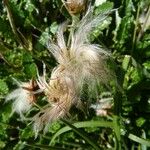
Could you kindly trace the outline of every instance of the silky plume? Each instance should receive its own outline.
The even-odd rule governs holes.
[[[79,23],[77,23],[71,35],[71,42],[68,46],[66,43],[63,34],[68,25],[66,22],[59,26],[57,34],[57,43],[49,42],[48,47],[49,50],[53,55],[58,63],[58,64],[52,71],[50,79],[46,82],[46,73],[44,73],[42,77],[38,75],[37,83],[39,87],[45,94],[47,98],[48,105],[39,112],[34,118],[34,129],[36,136],[41,129],[45,126],[45,132],[48,126],[53,122],[69,114],[69,110],[73,105],[77,105],[81,102],[80,100],[80,96],[82,92],[84,85],[87,84],[89,88],[93,87],[100,83],[107,84],[108,79],[110,74],[108,68],[107,70],[106,61],[112,55],[106,51],[99,45],[90,43],[89,38],[90,33],[108,16],[110,12],[106,12],[95,17],[94,17],[92,9],[89,9],[86,15],[82,19]]]
[[[15,80],[16,84],[17,82],[18,88],[16,89],[6,96],[6,102],[9,102],[7,101],[13,100],[12,108],[12,112],[16,112],[20,115],[23,120],[24,118],[23,112],[24,113],[30,110],[30,109],[34,103],[35,101],[35,95],[33,94],[33,90],[35,86],[35,82],[32,80],[31,80],[28,82],[19,82]]]

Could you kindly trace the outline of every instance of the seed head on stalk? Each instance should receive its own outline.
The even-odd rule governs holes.
[[[57,43],[49,42],[48,47],[49,50],[53,55],[58,63],[51,73],[51,77],[50,77],[49,81],[46,81],[45,72],[42,77],[38,75],[37,83],[40,89],[46,94],[47,100],[49,104],[38,113],[34,118],[34,129],[37,134],[45,125],[47,128],[50,123],[61,118],[69,115],[69,111],[71,106],[80,104],[80,96],[82,92],[84,85],[86,84],[90,90],[98,84],[102,83],[106,84],[108,80],[110,73],[106,66],[106,61],[109,56],[110,58],[110,53],[105,51],[100,45],[95,44],[91,44],[89,40],[89,35],[93,30],[97,26],[108,16],[109,12],[106,12],[95,17],[93,14],[93,9],[89,9],[85,16],[83,17],[79,23],[77,23],[71,35],[71,41],[69,45],[67,45],[63,34],[65,29],[68,27],[66,22],[59,26],[57,33]]]
[[[14,100],[13,104],[12,109],[13,112],[17,112],[22,118],[22,119],[24,118],[23,113],[27,112],[32,106],[34,104],[35,100],[35,95],[33,94],[33,90],[35,87],[36,86],[34,81],[32,80],[31,80],[28,82],[19,82],[15,80],[18,86],[18,89],[17,89],[13,91],[9,94],[8,94],[6,98],[6,102],[11,101],[9,100]]]
[[[63,0],[62,1],[63,3],[70,14],[73,15],[80,13],[85,10],[86,5],[86,1],[88,0],[65,0],[67,1]]]

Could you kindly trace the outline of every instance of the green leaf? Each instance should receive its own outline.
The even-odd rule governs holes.
[[[131,41],[130,43],[128,43],[129,44],[125,46],[124,44],[127,44],[127,42],[132,39],[133,24],[134,18],[133,20],[133,15],[132,17],[130,16],[124,16],[126,17],[122,18],[122,20],[117,32],[117,35],[115,41],[117,48],[122,51],[126,51],[123,49],[126,48],[130,50],[131,50],[131,45],[132,45]]]
[[[31,148],[35,147],[33,148],[38,148],[42,150],[68,150],[66,147],[65,149],[61,147],[56,147],[48,146],[40,144],[24,144],[27,145],[29,147],[33,147]]]
[[[43,31],[39,39],[39,43],[45,46],[47,45],[47,43],[51,36],[50,37],[51,28],[49,27],[47,27],[44,32]]]
[[[122,63],[122,67],[126,72],[128,68],[131,60],[131,56],[127,55],[125,55],[125,56]]]
[[[21,131],[21,133],[20,138],[23,139],[28,139],[32,137],[34,137],[35,134],[34,133],[31,126],[27,126],[26,128]]]
[[[149,71],[150,71],[150,61],[147,61],[143,63],[143,65],[145,68],[146,69]]]
[[[25,4],[25,10],[29,10],[27,11],[30,12],[30,13],[34,11],[35,9],[36,11],[36,9],[31,0],[27,0]]]
[[[23,56],[23,62],[26,63],[32,63],[33,61],[32,55],[29,53],[24,53]]]
[[[53,22],[50,27],[50,29],[51,33],[56,34],[56,33],[58,26],[57,22]]]
[[[89,127],[87,128],[100,127],[113,128],[113,123],[112,122],[104,121],[85,121],[83,122],[78,122],[73,124],[74,127],[78,128],[82,128]],[[64,133],[69,131],[73,129],[69,126],[65,126],[67,127],[64,127],[57,131],[53,137],[52,138],[50,144],[51,145],[57,137]]]
[[[140,127],[147,121],[142,117],[141,117],[136,120],[136,124],[139,128]]]
[[[4,141],[0,141],[0,148],[4,148],[6,144]]]
[[[97,14],[104,13],[113,9],[114,5],[114,3],[112,2],[108,2],[110,1],[106,2],[98,6],[95,10],[95,14]]]
[[[88,137],[85,132],[82,131],[77,128],[68,122],[68,121],[61,119],[63,122],[64,123],[70,127],[71,127],[73,131],[77,133],[79,135],[88,143],[96,150],[100,150],[99,146],[95,143],[94,144],[93,140]]]
[[[136,142],[150,147],[150,140],[144,139],[137,136],[133,134],[129,134],[128,136],[129,140],[130,138],[131,140]]]
[[[27,76],[31,78],[36,77],[37,72],[37,68],[35,63],[33,63],[29,64],[25,65],[25,66],[24,70],[27,75]]]
[[[13,150],[23,150],[21,149],[25,148],[25,142],[20,141],[14,146]]]
[[[8,93],[8,87],[5,81],[1,79],[0,80],[0,95],[3,95]]]
[[[113,119],[114,126],[114,130],[116,138],[115,149],[120,150],[121,150],[121,138],[120,125],[119,120],[120,120],[118,116],[114,116]]]

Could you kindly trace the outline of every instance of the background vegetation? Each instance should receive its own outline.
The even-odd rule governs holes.
[[[70,17],[60,0],[42,0],[38,1],[34,0],[2,0],[0,3],[0,106],[0,149],[10,150],[35,149],[76,149],[80,150],[85,149],[89,150],[94,149],[137,150],[146,150],[150,149],[150,63],[150,4],[149,0],[110,0],[100,4],[101,1],[91,2],[95,7],[95,14],[118,7],[116,12],[112,13],[108,19],[94,31],[91,37],[91,42],[101,44],[112,52],[115,64],[115,70],[118,80],[119,85],[122,90],[118,91],[114,89],[108,93],[101,91],[100,99],[104,100],[109,99],[113,99],[112,110],[105,116],[96,115],[94,108],[98,111],[95,105],[99,106],[101,104],[92,104],[92,108],[88,108],[84,114],[81,110],[72,109],[72,117],[66,120],[61,120],[51,125],[47,134],[40,133],[35,140],[31,121],[21,121],[20,117],[16,114],[11,114],[11,103],[5,103],[5,96],[11,91],[17,87],[11,78],[23,81],[27,81],[32,78],[36,78],[36,67],[42,72],[42,60],[47,65],[47,72],[50,76],[51,69],[55,66],[55,60],[49,53],[46,47],[48,39],[54,39],[58,25]],[[35,108],[26,116],[31,115]]]

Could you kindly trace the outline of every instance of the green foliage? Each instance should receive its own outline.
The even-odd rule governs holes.
[[[5,82],[2,80],[0,80],[0,93],[1,95],[9,93],[8,92],[8,86],[7,86],[6,82]]]
[[[52,67],[54,67],[56,63],[54,59],[49,53],[47,49],[47,44],[49,40],[55,40],[55,35],[59,24],[67,20],[71,20],[71,17],[60,0],[51,1],[47,0],[37,1],[27,0],[3,0],[0,4],[0,103],[1,107],[0,112],[0,149],[8,150],[11,149],[15,150],[32,149],[85,149],[89,150],[94,149],[105,149],[126,150],[131,149],[146,150],[150,149],[150,130],[149,126],[150,122],[150,24],[147,20],[146,16],[148,16],[150,11],[150,4],[149,0],[119,0],[117,1],[113,0],[107,1],[97,7],[93,1],[93,6],[95,6],[95,15],[106,12],[114,8],[116,9],[109,16],[105,21],[94,30],[90,38],[93,43],[99,44],[106,48],[111,50],[114,62],[117,81],[117,86],[113,85],[112,89],[113,104],[111,112],[106,116],[101,116],[97,115],[92,108],[88,108],[88,111],[72,110],[73,114],[69,121],[63,120],[52,124],[48,129],[48,133],[44,134],[41,132],[36,139],[32,127],[30,120],[22,121],[18,115],[12,112],[11,103],[13,102],[5,103],[5,96],[17,87],[12,79],[13,77],[19,81],[27,81],[37,77],[37,67],[42,74],[42,68],[43,62],[46,64],[48,76],[50,76]],[[37,111],[34,109],[26,115],[30,118]],[[83,100],[88,99],[83,92]],[[43,103],[42,98],[39,103]],[[94,103],[96,100],[90,99]],[[105,92],[103,88],[101,92]]]

